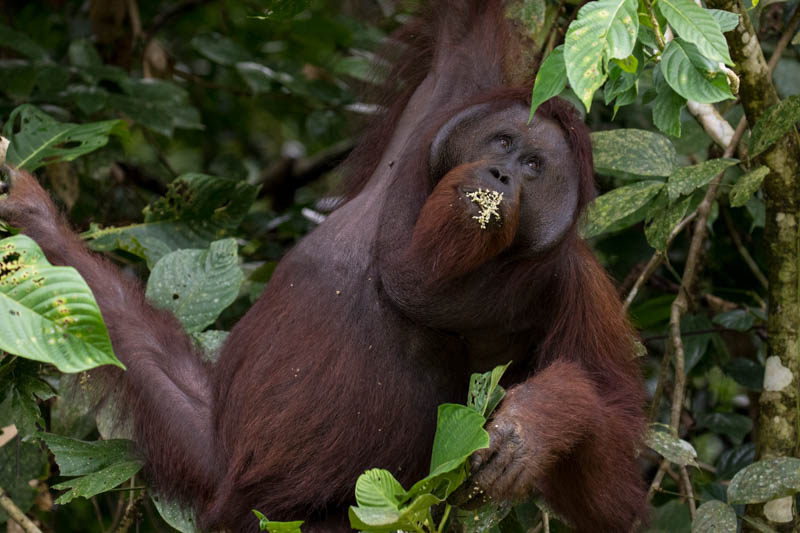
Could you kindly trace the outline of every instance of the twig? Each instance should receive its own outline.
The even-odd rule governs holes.
[[[696,514],[696,504],[693,492],[693,489],[690,477],[687,469],[685,465],[680,465],[680,473],[686,495],[689,503],[690,515],[693,522],[694,522]]]
[[[794,9],[795,11],[782,36],[779,40],[768,62],[767,66],[770,73],[772,73],[776,67],[781,57],[782,53],[786,48],[791,40],[800,22],[800,5]]]
[[[749,252],[744,246],[739,235],[734,226],[728,210],[723,208],[721,209],[726,226],[731,237],[739,253],[745,262],[759,282],[764,288],[768,288],[768,281],[766,277],[761,271],[757,264]]]
[[[627,312],[627,310],[637,295],[642,286],[645,284],[665,258],[666,254],[665,250],[668,249],[671,243],[674,239],[696,216],[696,210],[686,217],[670,232],[665,249],[656,251],[651,258],[634,284],[628,295],[623,303],[623,311]]]
[[[89,499],[92,503],[95,513],[97,519],[102,533],[106,533],[104,525],[101,511],[96,497],[93,497]]]
[[[658,470],[655,475],[648,491],[646,500],[649,502],[651,501],[655,492],[660,489],[661,483],[669,465],[669,460],[663,459],[660,465]]]
[[[142,502],[146,493],[143,491],[133,499],[131,499],[126,507],[124,514],[118,526],[114,531],[114,533],[127,533],[130,528],[133,524],[138,511],[138,507]]]
[[[6,494],[2,487],[0,487],[0,507],[5,510],[9,517],[22,527],[23,530],[27,533],[43,533],[21,510]]]

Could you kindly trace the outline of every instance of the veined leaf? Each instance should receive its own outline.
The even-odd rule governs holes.
[[[570,25],[565,40],[564,57],[568,78],[574,91],[589,111],[594,92],[602,85],[606,78],[603,66],[603,57],[624,59],[632,54],[638,32],[639,22],[636,10],[637,3],[632,0],[599,0],[585,5],[579,12],[577,20]]]
[[[729,65],[733,65],[728,49],[727,43],[718,22],[713,15],[690,0],[661,0],[656,4],[668,22],[681,38],[696,45],[704,56],[715,61],[723,62]]]
[[[714,159],[695,165],[677,168],[670,176],[667,183],[667,189],[670,201],[673,201],[681,195],[686,195],[707,184],[718,174],[728,168],[740,162],[735,159],[726,159],[721,158]]]
[[[43,165],[63,161],[69,161],[106,145],[110,135],[117,135],[127,140],[128,130],[123,120],[113,120],[83,124],[60,123],[31,104],[23,104],[12,111],[2,130],[3,136],[7,137],[11,143],[7,153],[7,160],[9,164],[31,171]],[[19,129],[14,127],[19,120]]]
[[[0,323],[0,349],[30,359],[52,364],[63,372],[78,372],[106,364],[113,364],[124,368],[114,355],[106,327],[92,292],[74,268],[51,266],[35,242],[26,236],[18,235],[0,241],[0,313],[4,318]]]
[[[691,59],[686,43],[677,38],[669,42],[662,55],[662,60],[659,67],[667,83],[679,94],[688,100],[692,100],[702,103],[713,103],[723,100],[733,98],[727,83],[725,75],[721,73],[709,73],[696,66]]]
[[[158,261],[153,269],[147,285],[146,296],[157,307],[170,310],[189,332],[200,331],[213,322],[225,308],[235,300],[244,277],[238,265],[236,240],[231,238],[212,242],[207,250],[188,249],[175,251],[165,256]]]
[[[693,446],[688,442],[678,438],[665,431],[651,427],[648,431],[645,437],[645,442],[647,446],[654,450],[673,463],[684,466],[689,465],[696,466],[697,453]]]
[[[598,173],[606,175],[616,175],[620,173],[636,176],[667,176],[671,174],[674,168],[676,156],[675,148],[669,140],[663,136],[652,132],[636,129],[619,129],[615,130],[595,132],[591,134],[595,167]]]
[[[708,13],[712,15],[719,25],[722,32],[724,33],[731,31],[737,27],[740,21],[740,16],[736,13],[724,10],[716,9],[707,9]]]
[[[635,212],[653,199],[664,186],[664,182],[656,181],[643,181],[615,189],[595,199],[590,206],[586,216],[586,221],[580,232],[583,237],[588,238],[602,234],[617,221]]]
[[[800,459],[789,457],[781,457],[770,459],[760,460],[740,470],[732,479],[728,489],[728,500],[730,504],[759,503],[794,494],[800,492]]]

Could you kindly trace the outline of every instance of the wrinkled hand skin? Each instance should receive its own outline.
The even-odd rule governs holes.
[[[524,402],[526,386],[523,384],[509,391],[508,395],[495,415],[487,424],[486,428],[490,437],[490,447],[476,452],[470,457],[471,476],[450,498],[450,503],[466,509],[474,509],[491,502],[508,501],[520,501],[537,494],[536,479],[541,472],[541,463],[544,458],[537,452],[536,439],[530,427],[522,426],[516,419],[515,413],[520,407],[520,401]]]
[[[0,218],[13,227],[22,229],[25,233],[37,241],[55,238],[61,219],[58,211],[48,195],[33,176],[26,172],[17,170],[4,165],[0,170],[0,193],[8,193],[8,197],[0,197]]]

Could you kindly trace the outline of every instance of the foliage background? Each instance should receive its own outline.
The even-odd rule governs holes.
[[[168,194],[168,185],[180,175],[199,172],[261,187],[235,233],[244,279],[230,306],[212,316],[212,330],[227,330],[244,313],[263,288],[277,260],[335,204],[336,164],[346,156],[362,122],[376,109],[359,96],[369,92],[371,79],[382,71],[370,63],[381,40],[415,11],[414,2],[395,3],[388,0],[304,1],[191,0],[168,2],[125,0],[90,1],[52,0],[37,2],[1,0],[0,5],[0,121],[8,122],[15,108],[29,102],[58,121],[81,124],[122,118],[127,133],[111,136],[108,145],[75,160],[45,165],[37,171],[78,228],[102,237],[94,225],[121,226],[141,222],[143,208]],[[677,434],[697,449],[697,466],[686,469],[696,502],[726,499],[730,479],[756,458],[755,436],[767,349],[767,310],[764,195],[761,189],[735,208],[727,195],[744,171],[735,166],[725,174],[708,220],[708,231],[686,313],[679,322],[685,350],[686,393]],[[41,441],[7,431],[0,438],[0,485],[48,531],[107,531],[119,524],[137,491],[111,492],[54,505],[52,486],[64,480]],[[0,425],[34,426],[74,438],[93,440],[98,436],[94,418],[83,412],[54,368],[0,354]],[[648,353],[643,359],[649,392],[655,395],[662,375],[661,393],[652,413],[654,422],[669,423],[674,380],[667,357],[671,307],[679,290],[691,239],[690,225],[676,235],[661,264],[628,308]],[[654,252],[645,234],[645,220],[623,221],[591,241],[625,298]],[[597,92],[586,120],[594,132],[633,128],[656,132],[651,106],[657,80],[644,74],[631,104],[616,109]],[[530,0],[519,14],[535,36],[530,50],[537,61],[561,42],[581,4],[573,1]],[[667,463],[659,490],[654,492],[651,531],[690,532],[692,510],[680,467]],[[757,6],[745,5],[768,57],[784,34],[797,32],[798,2],[762,2]],[[721,155],[722,151],[684,108],[678,137],[669,136],[679,166],[694,165]],[[94,241],[131,271],[145,277],[155,261],[146,235],[128,247],[113,233],[110,244]],[[782,51],[772,76],[780,99],[800,94],[800,46],[796,37]],[[598,160],[649,158],[658,147],[644,137],[603,147]],[[643,177],[612,169],[597,174],[600,194],[641,181]],[[169,531],[148,499],[137,507],[136,526],[140,531]],[[642,453],[643,474],[650,482],[663,460],[649,448]],[[716,106],[733,126],[744,113],[737,99]],[[580,110],[584,105],[566,91]]]

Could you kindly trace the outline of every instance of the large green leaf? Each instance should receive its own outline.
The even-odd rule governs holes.
[[[669,176],[674,169],[676,158],[676,151],[671,142],[663,136],[652,132],[636,129],[617,129],[591,133],[595,170],[600,174],[616,175],[620,173],[635,176]]]
[[[236,240],[231,238],[213,242],[207,250],[195,249],[178,250],[163,257],[157,262],[148,280],[146,294],[148,300],[158,307],[170,310],[189,332],[200,331],[213,322],[225,308],[235,300],[244,277],[238,263]]]
[[[681,195],[689,194],[698,188],[706,185],[718,174],[728,168],[738,163],[736,159],[719,158],[710,160],[699,164],[675,169],[669,177],[667,184],[667,190],[669,195],[670,201],[673,201]]]
[[[564,54],[563,45],[556,48],[550,53],[542,64],[537,73],[531,99],[531,107],[529,120],[532,119],[537,108],[544,102],[550,98],[558,95],[565,88],[567,80],[564,59]]]
[[[734,510],[730,505],[718,500],[710,500],[698,507],[696,515],[692,523],[692,533],[737,533],[737,516]]]
[[[654,123],[659,130],[675,137],[680,137],[681,133],[681,112],[687,101],[684,97],[674,91],[664,79],[663,75],[659,69],[655,69],[653,73],[654,84],[657,95],[653,103],[653,107],[652,114]]]
[[[707,10],[699,6],[691,0],[660,0],[656,4],[672,28],[683,39],[696,45],[702,54],[709,59],[730,65],[734,65],[728,51],[728,46],[719,24],[714,16]]]
[[[252,511],[259,520],[259,529],[262,531],[266,531],[269,533],[302,533],[300,527],[303,523],[303,521],[282,522],[269,520],[265,515],[256,510]]]
[[[195,522],[197,522],[194,511],[189,507],[173,499],[167,499],[158,494],[151,494],[151,499],[156,509],[167,524],[182,533],[202,533]]]
[[[639,19],[636,12],[637,4],[634,0],[599,0],[588,3],[581,8],[575,21],[570,25],[565,38],[564,57],[568,78],[573,89],[585,106],[589,110],[594,92],[602,85],[606,78],[603,62],[604,57],[611,58],[624,59],[631,55],[638,32]]]
[[[761,503],[800,492],[800,459],[789,457],[780,457],[771,459],[760,460],[744,468],[733,477],[728,489],[728,501],[732,504]]]
[[[25,513],[32,507],[37,498],[38,490],[28,482],[34,479],[46,479],[49,474],[49,455],[38,444],[22,441],[18,441],[0,447],[0,485],[6,494],[12,498],[15,505]],[[0,506],[0,525],[8,520],[8,515]]]
[[[580,231],[584,238],[590,238],[601,234],[608,230],[616,222],[632,214],[652,200],[664,186],[663,182],[650,180],[639,182],[618,188],[595,199],[587,211],[586,220]]]
[[[201,34],[193,37],[190,42],[190,46],[212,62],[227,66],[232,66],[239,62],[251,60],[251,54],[246,50],[229,38],[218,34]]]
[[[719,25],[722,32],[724,33],[731,31],[737,27],[740,21],[740,16],[736,13],[724,10],[714,9],[707,9],[708,13],[716,20]]]
[[[723,100],[733,98],[728,85],[726,76],[720,72],[715,73],[704,66],[690,44],[678,38],[676,38],[669,42],[662,55],[662,59],[659,67],[667,82],[677,93],[689,100],[693,100],[700,103],[713,103]]]
[[[0,349],[27,358],[52,364],[64,372],[77,372],[105,364],[123,365],[114,356],[107,330],[96,302],[89,288],[74,268],[51,266],[35,242],[22,234],[0,241],[0,314],[5,317],[0,323]]]
[[[127,139],[127,128],[123,120],[113,120],[83,124],[61,123],[32,105],[25,104],[13,110],[3,128],[2,134],[11,141],[7,156],[8,164],[31,171],[43,165],[63,161],[69,161],[106,145],[110,135],[117,135]]]
[[[758,120],[753,128],[749,146],[751,157],[755,157],[764,151],[781,138],[800,121],[800,93],[788,97],[784,100],[768,108]]]
[[[129,226],[103,229],[94,228],[83,234],[84,239],[92,239],[90,245],[94,250],[105,251],[121,249],[145,259],[151,267],[163,256],[178,249],[205,248],[213,241],[231,234],[239,225],[257,196],[258,188],[244,182],[196,173],[183,174],[171,182],[165,195],[144,209],[145,219],[144,223]]]
[[[469,407],[457,404],[444,404],[439,406],[438,411],[437,431],[434,440],[431,461],[430,476],[445,473],[456,468],[473,453],[478,450],[489,446],[489,435],[483,428],[485,418]]]

